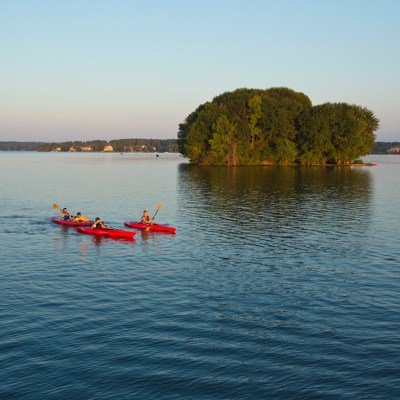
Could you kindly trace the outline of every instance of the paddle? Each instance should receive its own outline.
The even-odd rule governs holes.
[[[151,226],[152,225],[155,218],[158,212],[162,207],[162,205],[160,202],[157,207],[157,209],[154,215],[150,224],[146,227],[146,231],[149,231]]]
[[[55,203],[53,203],[53,207],[58,210],[61,211],[61,207]]]

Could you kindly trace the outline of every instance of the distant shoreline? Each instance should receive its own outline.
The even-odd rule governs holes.
[[[117,153],[140,152],[148,153],[161,152],[179,152],[177,143],[177,139],[156,139],[134,138],[129,139],[99,140],[81,141],[51,142],[36,142],[0,141],[0,151],[27,151],[50,152],[113,152]]]
[[[75,152],[80,153],[160,153],[180,153],[177,144],[177,139],[117,139],[109,141],[101,140],[60,142],[16,141],[0,141],[0,152],[49,152],[71,153]],[[400,155],[400,142],[376,142],[374,147],[369,155]]]

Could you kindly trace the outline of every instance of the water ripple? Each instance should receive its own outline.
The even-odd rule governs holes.
[[[400,199],[400,190],[396,184],[400,163],[386,162],[376,169],[292,168],[207,168],[191,166],[172,156],[155,161],[144,156],[90,155],[31,155],[0,158],[2,193],[0,197],[0,244],[4,262],[0,269],[0,363],[0,398],[159,399],[319,399],[362,398],[387,400],[398,398],[400,341],[399,258],[400,217],[394,212]],[[177,235],[137,234],[133,242],[94,238],[51,223],[54,201],[93,216],[100,215],[116,228],[152,203],[163,202],[157,219],[177,227]],[[97,187],[109,176],[107,191],[79,190],[88,182]],[[149,186],[138,191],[145,170]],[[60,187],[59,176],[66,176]]]

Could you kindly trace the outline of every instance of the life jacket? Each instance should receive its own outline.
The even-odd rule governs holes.
[[[77,217],[73,220],[76,222],[88,222],[89,220],[89,219],[83,216],[79,216],[81,217]]]
[[[102,229],[103,226],[101,222],[97,222],[95,225],[95,229]]]

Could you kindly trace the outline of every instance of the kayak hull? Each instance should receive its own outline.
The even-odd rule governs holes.
[[[149,227],[149,230],[152,231],[167,232],[172,233],[176,233],[176,228],[169,226],[162,225],[158,224],[150,224],[152,225],[143,224],[139,222],[125,222],[124,225],[131,228],[139,229],[144,230]]]
[[[84,227],[80,227],[76,230],[81,233],[94,235],[101,236],[115,237],[124,238],[134,238],[132,237],[136,235],[136,232],[117,229],[96,229]]]
[[[55,218],[52,218],[52,222],[57,224],[65,226],[78,227],[87,227],[92,225],[94,223],[90,221],[86,222],[77,222],[69,220],[63,220]]]

